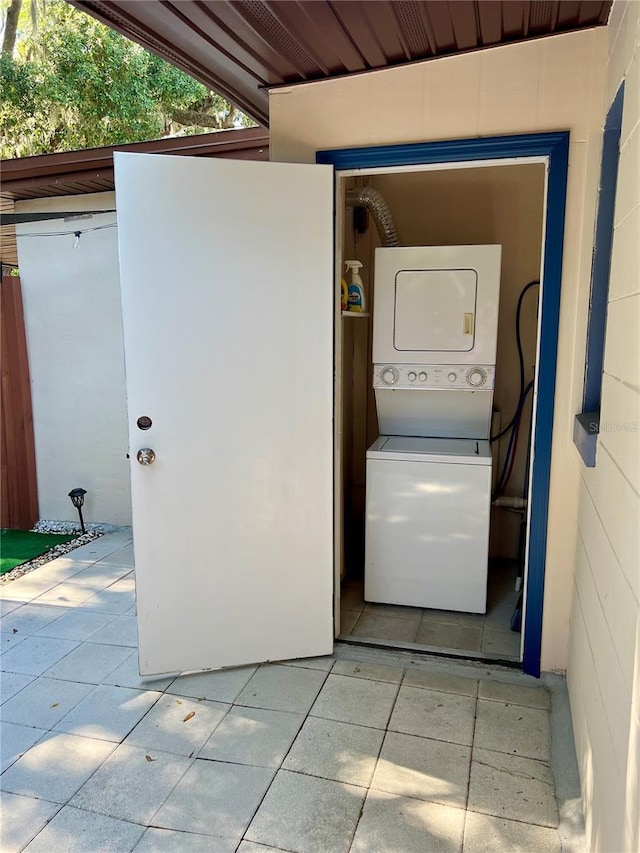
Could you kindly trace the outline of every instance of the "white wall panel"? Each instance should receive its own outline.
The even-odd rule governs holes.
[[[70,221],[50,220],[17,226],[18,248],[31,376],[40,518],[77,521],[77,513],[67,495],[71,488],[82,487],[88,490],[83,513],[86,521],[131,525],[128,444],[116,227],[95,231],[89,229],[115,223],[115,212]],[[109,210],[116,206],[113,192],[16,203],[16,212]],[[72,231],[81,230],[82,234],[76,246]]]

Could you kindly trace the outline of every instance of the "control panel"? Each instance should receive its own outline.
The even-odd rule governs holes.
[[[375,364],[373,374],[373,388],[406,389],[461,389],[459,388],[490,390],[494,389],[495,369],[494,365],[423,365],[391,364]]]

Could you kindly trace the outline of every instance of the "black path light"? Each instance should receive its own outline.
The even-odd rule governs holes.
[[[72,502],[73,506],[77,508],[79,516],[82,534],[86,533],[82,512],[82,508],[84,501],[84,497],[87,492],[82,488],[73,488],[68,494]]]

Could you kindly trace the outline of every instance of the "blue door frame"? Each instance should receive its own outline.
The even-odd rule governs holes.
[[[562,263],[569,142],[568,131],[424,143],[318,151],[316,162],[333,165],[336,171],[366,168],[452,163],[530,157],[548,157],[548,173],[540,331],[540,351],[537,369],[538,390],[535,432],[533,439],[533,465],[531,481],[528,574],[527,578],[523,665],[524,672],[535,677],[540,676],[540,665],[549,492]]]

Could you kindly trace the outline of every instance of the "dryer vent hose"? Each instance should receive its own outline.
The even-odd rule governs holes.
[[[364,187],[357,189],[348,190],[346,194],[346,205],[350,207],[363,206],[370,212],[374,220],[383,246],[388,247],[398,247],[400,243],[392,214],[383,196],[376,190],[370,187]]]

